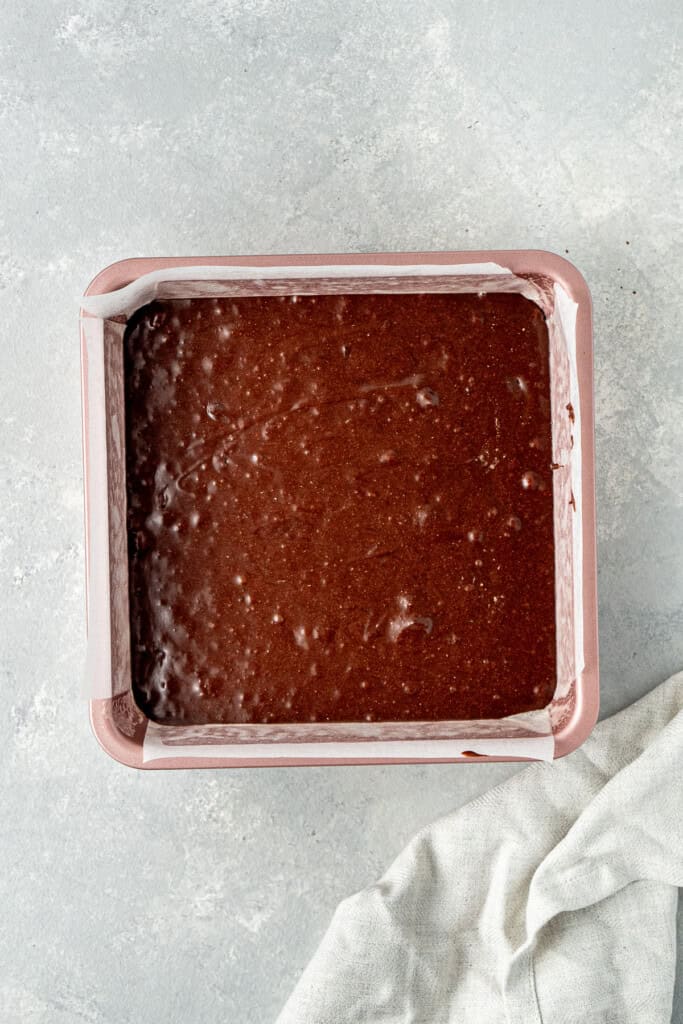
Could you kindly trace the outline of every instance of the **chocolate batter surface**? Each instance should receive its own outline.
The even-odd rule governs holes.
[[[130,322],[125,337],[127,476],[132,657],[135,699],[149,716],[162,723],[442,720],[498,717],[547,705],[555,689],[553,515],[547,326],[539,307],[518,295],[391,294],[173,300],[146,305]]]

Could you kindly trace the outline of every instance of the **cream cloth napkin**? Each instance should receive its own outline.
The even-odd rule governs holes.
[[[677,887],[683,883],[683,679],[681,672],[632,706],[598,725],[581,749],[556,763],[533,766],[417,835],[378,883],[341,903],[327,933],[278,1020],[278,1024],[457,1024],[656,1024],[668,1024],[671,1018],[675,965]]]

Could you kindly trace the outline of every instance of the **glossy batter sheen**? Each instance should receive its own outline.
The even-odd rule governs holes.
[[[136,700],[149,716],[164,723],[437,720],[497,717],[547,705],[555,688],[553,524],[547,327],[539,307],[518,295],[393,294],[163,301],[140,309],[126,331],[127,475],[133,677]]]

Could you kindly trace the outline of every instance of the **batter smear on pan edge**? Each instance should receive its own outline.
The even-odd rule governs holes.
[[[135,699],[150,717],[162,723],[444,720],[499,717],[547,705],[555,689],[554,567],[548,333],[541,309],[518,294],[332,295],[158,301],[139,310],[127,327],[124,344],[132,661]]]

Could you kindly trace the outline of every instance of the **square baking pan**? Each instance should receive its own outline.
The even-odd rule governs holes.
[[[81,309],[81,332],[88,642],[86,684],[94,732],[102,747],[114,758],[132,767],[151,769],[201,767],[442,762],[488,760],[551,760],[577,749],[597,720],[599,697],[596,582],[591,294],[575,266],[557,255],[537,250],[427,253],[130,259],[114,263],[99,273],[86,290]],[[476,721],[170,725],[155,724],[138,707],[132,694],[126,515],[123,337],[127,320],[135,310],[155,298],[407,292],[490,292],[520,292],[542,307],[549,330],[553,462],[559,470],[553,473],[557,681],[554,699],[542,713]]]

